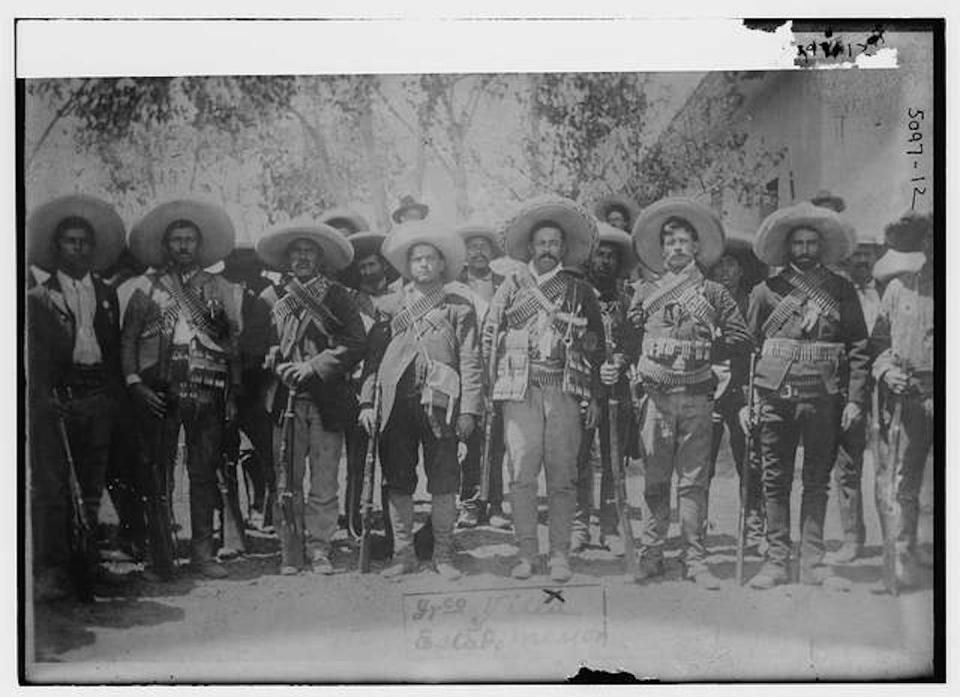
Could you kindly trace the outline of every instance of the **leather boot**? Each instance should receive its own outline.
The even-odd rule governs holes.
[[[456,569],[453,562],[454,558],[453,537],[456,520],[456,507],[454,494],[437,494],[432,497],[431,510],[431,516],[434,534],[434,557],[435,567],[438,573],[448,580],[456,580],[462,575],[460,571]]]
[[[390,491],[388,505],[394,543],[393,564],[382,571],[381,575],[386,578],[393,578],[415,570],[415,560],[413,546],[413,532],[414,504],[412,495],[394,491]]]

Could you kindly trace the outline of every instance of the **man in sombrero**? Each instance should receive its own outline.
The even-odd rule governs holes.
[[[494,296],[483,330],[484,359],[498,362],[491,398],[502,403],[506,451],[512,466],[512,505],[519,560],[510,573],[520,579],[531,577],[538,556],[537,489],[540,469],[545,468],[549,506],[549,570],[551,579],[560,583],[572,577],[569,561],[572,523],[576,506],[577,458],[584,428],[594,429],[598,418],[599,366],[603,359],[603,329],[596,294],[590,285],[571,270],[589,260],[598,238],[595,218],[570,199],[547,195],[526,201],[505,226],[504,247],[509,256],[526,264],[507,278]],[[581,421],[581,402],[586,403],[585,423]]]
[[[411,195],[406,195],[401,198],[398,208],[394,210],[391,216],[392,220],[398,225],[406,222],[425,219],[429,212],[429,207],[423,203],[419,202]]]
[[[650,578],[664,574],[663,549],[670,522],[670,492],[672,475],[676,472],[684,577],[712,591],[720,584],[705,562],[704,527],[708,495],[713,399],[716,381],[711,363],[749,354],[753,343],[735,300],[723,286],[704,277],[700,265],[708,268],[723,254],[724,234],[720,221],[709,208],[689,198],[666,198],[643,210],[632,231],[635,250],[651,269],[662,274],[656,281],[644,281],[637,290],[628,313],[629,321],[640,331],[642,340],[635,367],[646,394],[640,422],[640,434],[645,454],[645,500],[651,512],[643,527],[639,577]],[[618,377],[622,369],[605,363],[601,371],[605,384]]]
[[[394,562],[381,573],[391,579],[416,570],[413,541],[413,495],[417,486],[417,466],[421,447],[431,505],[431,518],[434,538],[433,567],[444,579],[455,580],[461,575],[454,562],[453,536],[456,519],[456,493],[459,487],[458,441],[468,441],[482,408],[482,382],[477,323],[472,300],[450,283],[458,274],[466,255],[462,241],[446,227],[429,221],[412,221],[397,226],[383,243],[382,254],[409,282],[395,300],[389,322],[376,325],[370,335],[370,349],[364,367],[365,378],[361,398],[361,422],[371,437],[378,437],[381,466],[389,497],[389,513],[394,535]]]
[[[67,572],[70,555],[71,495],[65,455],[55,421],[63,417],[88,523],[96,528],[107,468],[116,407],[122,390],[120,367],[119,314],[116,292],[96,274],[111,265],[123,249],[124,223],[108,203],[89,196],[74,195],[55,199],[34,210],[28,218],[28,261],[50,273],[48,277],[28,292],[26,312],[31,480],[31,516],[37,598],[68,592],[72,580]]]
[[[630,235],[617,227],[600,221],[598,244],[589,262],[587,277],[596,292],[605,332],[606,350],[620,367],[626,367],[627,356],[636,354],[636,333],[625,319],[632,297],[622,289],[618,281],[629,277],[639,262],[634,251]],[[619,532],[612,466],[608,398],[599,400],[600,416],[598,428],[584,431],[578,458],[577,506],[573,524],[571,547],[572,552],[582,551],[590,542],[590,520],[594,499],[594,476],[592,459],[594,435],[600,439],[601,472],[599,522],[600,526],[600,543],[618,556],[623,554],[624,545]],[[624,370],[615,385],[610,388],[622,406],[619,439],[622,453],[626,453],[630,403],[631,399],[629,380]]]
[[[883,295],[880,312],[871,337],[872,350],[876,356],[872,372],[879,385],[878,401],[881,413],[881,431],[887,444],[886,456],[876,464],[876,497],[885,540],[893,537],[895,581],[900,586],[914,586],[919,579],[917,565],[932,566],[934,559],[929,550],[917,545],[920,490],[927,459],[934,438],[934,271],[933,266],[934,240],[932,216],[911,212],[886,227],[885,238],[888,250],[873,269],[878,281],[888,282]]]
[[[215,558],[213,516],[219,500],[217,478],[225,421],[234,417],[236,397],[242,387],[237,345],[239,320],[229,281],[203,270],[226,257],[234,248],[235,232],[229,216],[220,206],[197,200],[179,199],[155,207],[130,231],[129,248],[140,262],[157,270],[147,273],[129,299],[124,316],[122,334],[122,367],[128,389],[137,409],[141,455],[152,484],[148,504],[152,572],[159,580],[169,578],[173,571],[174,556],[169,483],[175,462],[180,428],[185,430],[190,495],[191,555],[195,569],[208,578],[223,578],[229,573]]]
[[[493,423],[489,495],[485,511],[480,499],[482,466],[481,458],[485,428],[476,428],[467,443],[467,453],[462,463],[462,470],[458,527],[474,528],[484,519],[495,527],[509,527],[509,521],[505,518],[502,507],[503,495],[502,470],[503,448],[502,419],[496,418]],[[506,278],[491,268],[490,262],[503,255],[498,234],[492,226],[477,222],[460,225],[455,231],[463,241],[466,249],[466,263],[458,277],[459,281],[468,287],[474,296],[479,327],[484,322],[491,299]]]
[[[287,527],[281,510],[275,512],[274,520],[280,525],[282,553],[281,573],[288,576],[310,568],[316,573],[333,574],[331,540],[337,528],[339,510],[338,485],[340,455],[344,442],[344,431],[357,416],[356,399],[347,377],[366,352],[366,333],[357,307],[347,289],[331,279],[353,261],[353,248],[340,232],[322,223],[296,221],[273,229],[256,242],[257,253],[269,267],[283,269],[287,276],[279,286],[267,288],[261,296],[271,308],[271,339],[266,362],[274,380],[267,394],[267,408],[275,422],[274,443],[278,506],[285,494],[292,494],[295,512],[303,517],[305,539],[299,539],[295,530]],[[293,427],[284,434],[284,413],[291,395],[293,399]],[[278,455],[284,446],[292,464],[292,481],[287,474],[288,464]],[[309,494],[304,505],[303,483],[309,458]]]
[[[804,446],[799,582],[845,591],[850,586],[825,564],[823,530],[830,479],[840,433],[851,428],[862,418],[867,400],[867,382],[869,363],[866,329],[857,293],[850,282],[825,267],[846,257],[854,246],[854,229],[833,210],[805,202],[777,210],[763,221],[753,244],[757,258],[770,266],[783,267],[781,272],[754,287],[749,301],[748,324],[762,350],[756,365],[757,414],[749,415],[745,406],[740,415],[745,428],[758,419],[768,544],[764,566],[750,582],[752,588],[767,589],[787,582],[791,551],[790,495],[793,481],[795,449],[802,438]]]
[[[612,194],[601,198],[594,204],[594,212],[598,219],[618,229],[629,232],[640,213],[640,207],[633,198],[623,194]]]

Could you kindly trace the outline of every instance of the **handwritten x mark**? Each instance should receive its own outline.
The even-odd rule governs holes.
[[[544,604],[548,604],[554,600],[557,600],[562,603],[565,603],[565,600],[562,595],[562,590],[556,590],[556,591],[545,588],[544,587],[543,592],[548,595],[544,600]]]

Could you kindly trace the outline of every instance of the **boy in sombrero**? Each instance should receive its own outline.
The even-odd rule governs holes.
[[[215,558],[213,516],[219,500],[217,478],[225,421],[234,417],[236,396],[242,385],[237,343],[239,320],[229,281],[203,270],[226,257],[234,248],[235,232],[229,217],[221,207],[197,200],[183,199],[167,202],[153,209],[130,232],[129,247],[140,262],[157,270],[147,273],[130,298],[124,316],[122,335],[122,367],[128,389],[137,409],[141,455],[152,484],[148,502],[148,521],[153,575],[162,580],[173,573],[174,554],[169,482],[176,456],[180,427],[185,431],[190,494],[191,558],[196,569],[207,578],[223,578],[229,573]]]
[[[449,284],[459,272],[466,254],[461,239],[436,222],[412,221],[399,225],[388,237],[381,248],[385,259],[410,282],[395,298],[395,306],[388,311],[390,322],[376,325],[370,336],[370,350],[365,362],[360,421],[371,436],[379,438],[379,456],[389,499],[389,513],[394,535],[394,563],[382,572],[389,579],[415,571],[413,540],[413,495],[417,486],[417,465],[421,446],[431,504],[431,516],[434,538],[434,568],[444,578],[455,581],[462,573],[455,567],[453,537],[456,518],[455,496],[459,486],[458,440],[468,441],[482,408],[481,369],[476,316],[472,300]]]
[[[757,414],[740,413],[745,431],[751,419],[758,420],[768,543],[764,567],[750,582],[752,588],[765,589],[787,582],[791,550],[790,496],[793,480],[795,451],[801,438],[804,444],[803,487],[800,515],[800,582],[845,591],[849,584],[835,575],[824,561],[823,529],[830,479],[840,431],[850,429],[862,418],[867,398],[867,381],[870,359],[867,349],[867,332],[858,296],[851,283],[825,267],[846,257],[854,246],[854,229],[831,209],[804,202],[774,212],[764,220],[753,243],[757,258],[770,266],[784,267],[781,272],[754,287],[749,301],[748,324],[762,350],[756,365]]]
[[[64,418],[88,522],[96,528],[109,458],[111,435],[116,407],[122,388],[120,373],[119,314],[116,291],[96,274],[114,263],[123,246],[124,224],[112,207],[99,199],[76,195],[54,199],[33,211],[28,220],[28,260],[51,274],[27,293],[27,332],[28,384],[30,401],[31,513],[39,597],[55,595],[67,590],[66,566],[69,558],[70,494],[64,455],[55,426],[57,418]]]
[[[676,473],[684,577],[707,589],[716,590],[721,585],[706,563],[704,524],[708,501],[713,401],[717,381],[711,364],[727,359],[735,361],[749,354],[753,343],[735,299],[724,286],[703,276],[700,264],[708,268],[723,254],[724,234],[719,218],[708,208],[689,198],[667,198],[646,207],[634,225],[633,240],[637,255],[654,271],[663,273],[656,281],[644,281],[637,289],[628,314],[629,321],[640,331],[642,344],[634,367],[646,393],[640,421],[640,434],[645,454],[645,500],[651,512],[643,530],[639,577],[652,578],[664,574],[664,543],[669,528],[671,477]],[[617,378],[620,371],[607,362],[600,371],[605,383]]]
[[[346,377],[366,352],[366,336],[361,316],[348,290],[331,278],[351,263],[354,250],[344,236],[328,225],[308,221],[276,227],[257,242],[256,251],[269,267],[284,269],[288,275],[279,286],[267,288],[261,296],[271,308],[271,337],[267,363],[274,379],[267,395],[267,407],[276,422],[274,443],[278,507],[285,494],[292,494],[295,515],[303,515],[305,540],[299,539],[287,525],[279,507],[274,517],[280,525],[282,552],[281,573],[289,576],[309,567],[316,573],[333,574],[331,539],[337,528],[339,507],[338,492],[339,465],[345,430],[356,417],[356,399]],[[291,393],[293,397],[293,429],[284,434],[283,415]],[[309,494],[304,504],[303,484],[309,457]],[[292,463],[292,480],[287,473],[289,463],[278,457],[283,446]]]

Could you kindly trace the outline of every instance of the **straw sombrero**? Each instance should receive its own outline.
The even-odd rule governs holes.
[[[177,220],[187,220],[196,225],[203,238],[197,254],[197,265],[202,268],[212,266],[227,256],[234,248],[236,235],[232,221],[224,209],[212,203],[191,199],[180,199],[164,203],[154,208],[133,227],[128,238],[128,245],[138,260],[145,265],[160,268],[167,264],[167,255],[163,244],[164,236],[169,225]]]
[[[436,222],[425,220],[415,220],[397,225],[386,238],[381,248],[381,253],[394,268],[405,278],[409,278],[408,259],[409,250],[416,244],[430,244],[437,248],[445,259],[444,281],[449,282],[458,276],[465,262],[466,252],[464,244],[460,237]]]
[[[493,249],[494,258],[502,256],[504,254],[500,239],[494,227],[480,223],[468,223],[458,227],[455,231],[466,244],[469,239],[476,237],[481,237],[489,241]]]
[[[620,262],[618,272],[621,277],[628,277],[639,262],[633,248],[631,237],[628,233],[609,224],[601,221],[598,225],[598,244],[606,243],[615,245],[619,250]]]
[[[770,266],[784,266],[788,259],[787,240],[791,232],[798,227],[807,227],[818,231],[821,236],[821,252],[820,261],[824,264],[834,264],[849,256],[856,244],[855,232],[852,226],[831,209],[808,202],[802,202],[773,212],[763,221],[754,240],[753,248],[758,259]]]
[[[507,255],[520,261],[527,262],[530,258],[529,246],[532,229],[541,223],[552,222],[559,226],[565,233],[566,254],[562,262],[564,266],[571,267],[579,266],[590,259],[598,239],[597,222],[584,208],[572,200],[554,195],[545,195],[533,198],[525,202],[515,214],[505,225],[503,233],[503,246]]]
[[[335,228],[339,229],[340,225],[345,223],[352,229],[349,234],[353,234],[357,232],[369,231],[369,225],[367,221],[364,217],[352,210],[344,207],[335,207],[324,212],[320,218],[320,222]]]
[[[671,197],[655,202],[643,210],[634,225],[632,233],[634,248],[642,263],[655,272],[662,272],[664,268],[660,235],[664,225],[670,218],[679,218],[687,221],[697,232],[699,247],[696,259],[705,267],[710,267],[722,256],[725,238],[723,228],[719,218],[711,209],[693,199],[684,197]]]
[[[637,219],[641,211],[640,207],[635,200],[623,194],[612,194],[599,199],[594,205],[594,211],[598,219],[603,222],[606,222],[608,213],[614,209],[620,209],[626,213],[626,221],[628,226],[632,226]]]
[[[331,226],[309,220],[300,220],[280,225],[268,231],[256,244],[256,252],[266,264],[272,268],[286,270],[289,265],[287,250],[291,243],[301,239],[307,239],[317,244],[322,252],[321,264],[329,273],[338,272],[350,265],[354,257],[354,249],[345,236]]]
[[[411,195],[407,195],[401,198],[399,206],[392,214],[392,218],[395,223],[400,224],[400,217],[405,211],[415,209],[420,211],[423,218],[426,218],[429,212],[429,207],[423,203],[417,202]]]
[[[56,228],[63,220],[73,217],[80,218],[88,222],[94,231],[95,245],[91,257],[91,269],[99,272],[109,267],[119,257],[124,245],[125,227],[121,218],[111,205],[97,198],[83,195],[70,195],[51,200],[32,211],[27,220],[28,239],[27,244],[27,257],[29,262],[47,271],[54,271],[56,260],[53,244]]]

